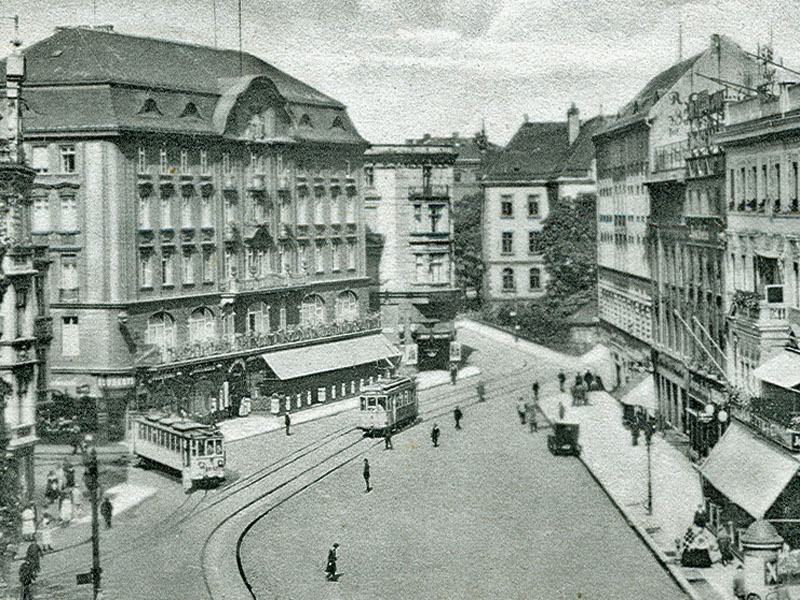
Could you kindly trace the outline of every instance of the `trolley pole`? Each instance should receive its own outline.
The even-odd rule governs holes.
[[[87,487],[90,493],[90,497],[92,514],[92,568],[93,600],[97,600],[100,593],[101,576],[99,538],[98,499],[98,468],[97,453],[91,436],[86,436],[87,444],[89,447],[87,453],[85,478]]]

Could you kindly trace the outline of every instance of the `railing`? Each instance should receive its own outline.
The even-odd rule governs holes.
[[[800,414],[784,410],[773,402],[772,406],[760,399],[752,399],[749,407],[731,405],[731,414],[740,421],[748,425],[766,437],[795,452],[800,451]]]
[[[685,167],[685,161],[688,151],[688,141],[681,141],[654,148],[654,155],[653,172],[666,171]]]
[[[236,334],[233,338],[187,344],[176,348],[158,349],[153,353],[156,364],[161,364],[251,350],[265,350],[270,347],[282,344],[320,339],[381,328],[380,316],[371,315],[364,318],[350,321],[310,326],[291,326],[278,331],[261,334]]]
[[[253,279],[241,279],[222,281],[219,283],[220,291],[233,293],[251,291],[256,291],[280,287],[290,287],[308,284],[310,277],[306,274],[272,274]]]
[[[416,187],[409,187],[408,192],[409,198],[449,198],[449,186],[445,185],[426,185],[428,186]]]

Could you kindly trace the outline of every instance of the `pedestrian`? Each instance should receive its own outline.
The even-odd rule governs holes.
[[[21,600],[32,600],[33,598],[31,588],[36,576],[31,566],[26,559],[24,560],[19,569],[19,579],[21,586]]]
[[[744,599],[746,594],[745,589],[745,582],[743,565],[738,565],[734,575],[733,582],[733,592],[735,597],[739,599]]]
[[[83,439],[80,428],[77,424],[73,424],[71,428],[72,450],[72,454],[75,455],[79,453],[83,448]]]
[[[52,522],[48,513],[45,513],[40,524],[41,540],[42,551],[52,551]]]
[[[727,528],[723,526],[717,536],[720,555],[720,561],[723,566],[728,566],[726,565],[734,560],[731,548],[731,544],[732,540]]]
[[[75,470],[68,458],[65,458],[63,465],[64,475],[64,487],[68,489],[75,486]]]
[[[457,376],[457,371],[458,373],[457,366],[454,364],[450,366],[450,371],[451,385],[455,385],[456,384]]]
[[[485,386],[483,382],[479,382],[476,389],[478,397],[478,401],[480,402],[484,402],[485,400]]]
[[[524,425],[526,416],[525,414],[526,408],[522,398],[519,398],[517,405],[517,409],[518,415],[520,419],[521,424]]]
[[[531,404],[527,406],[526,416],[529,426],[529,430],[531,433],[538,432],[538,424],[536,416],[536,409],[535,405]]]
[[[591,389],[592,383],[594,378],[590,370],[587,370],[584,376],[584,380],[588,389]]]
[[[701,528],[705,527],[708,521],[707,515],[705,511],[704,504],[700,503],[697,508],[694,517],[693,521],[694,525]]]
[[[463,413],[459,407],[460,406],[456,406],[454,410],[455,428],[455,429],[459,430],[461,429],[460,422],[463,417]]]
[[[286,412],[284,416],[284,420],[285,430],[286,435],[289,436],[291,435],[290,430],[291,420],[290,416],[288,412]]]
[[[329,581],[337,581],[337,550],[339,546],[339,543],[334,543],[332,547],[329,549],[326,566],[326,579]]]
[[[29,563],[34,574],[35,578],[41,570],[40,556],[41,558],[42,550],[35,540],[29,544],[27,548],[25,561]]]
[[[440,434],[440,431],[437,424],[435,422],[434,424],[431,433],[431,439],[434,447],[438,447],[438,443]]]
[[[363,473],[363,477],[365,481],[366,486],[365,493],[371,492],[370,481],[370,468],[369,463],[367,458],[364,458]]]
[[[21,513],[22,529],[22,539],[25,541],[30,541],[34,540],[36,532],[36,517],[35,508],[33,503],[29,503],[23,510]]]
[[[82,511],[82,507],[83,493],[81,488],[77,486],[71,488],[70,492],[73,508],[73,512],[76,517],[81,515]]]
[[[559,371],[558,376],[559,388],[560,392],[565,392],[564,388],[566,377],[565,373],[563,371]]]
[[[562,402],[559,402],[558,409],[559,420],[563,420],[565,416],[565,408]]]
[[[70,493],[66,491],[63,491],[60,496],[59,513],[62,526],[68,526],[73,517],[73,507]]]
[[[534,397],[534,401],[538,403],[539,397],[539,384],[538,380],[534,380],[532,384],[532,389]]]
[[[59,495],[59,485],[57,476],[55,470],[50,470],[47,477],[47,485],[45,493],[45,497],[49,504],[57,502]]]
[[[389,450],[393,449],[392,440],[392,432],[390,427],[387,427],[385,431],[384,437],[385,445],[385,450]]]
[[[110,529],[112,526],[112,521],[113,507],[111,502],[108,496],[104,496],[103,501],[100,506],[100,511],[103,517],[105,523],[106,529]]]

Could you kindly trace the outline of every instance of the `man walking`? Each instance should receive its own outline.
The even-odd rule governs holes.
[[[463,414],[459,406],[456,406],[454,410],[455,428],[455,429],[459,430],[461,429],[460,422],[463,417]]]
[[[32,595],[31,588],[36,576],[35,571],[26,558],[22,563],[19,569],[19,578],[21,586],[21,600],[32,600],[33,596]]]
[[[286,412],[284,417],[285,431],[286,435],[289,436],[291,435],[290,431],[291,419],[288,412]]]
[[[456,383],[458,370],[456,365],[451,365],[450,367],[450,371],[451,385],[455,385]]]
[[[539,384],[538,380],[534,380],[532,385],[532,389],[534,397],[534,401],[538,403],[539,397]]]
[[[520,421],[524,426],[526,415],[525,416],[526,408],[523,402],[523,398],[519,398],[517,405],[517,410]]]
[[[337,549],[340,545],[338,543],[334,543],[332,547],[329,550],[327,559],[326,570],[326,579],[329,581],[337,581],[337,565],[336,567],[337,559]]]
[[[106,529],[110,529],[112,525],[112,518],[113,508],[108,496],[105,496],[100,506],[100,511],[103,517],[105,523]]]
[[[390,427],[387,427],[384,437],[385,443],[385,450],[389,450],[393,449],[392,440],[392,432]]]
[[[558,377],[559,387],[560,392],[565,392],[564,388],[566,377],[565,372],[564,374],[563,370],[558,373]]]
[[[438,443],[440,434],[440,431],[437,424],[435,423],[434,422],[433,428],[431,432],[431,439],[434,447],[438,447]]]
[[[365,482],[366,486],[365,493],[371,492],[370,481],[370,468],[369,463],[367,458],[364,458],[363,475]]]

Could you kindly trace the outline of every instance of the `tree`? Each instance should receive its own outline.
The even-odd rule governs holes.
[[[457,285],[466,288],[472,288],[479,292],[481,288],[483,273],[481,225],[481,214],[483,199],[483,193],[475,193],[456,200],[453,207],[454,247],[454,254],[456,278]]]
[[[9,452],[8,447],[9,436],[3,416],[6,404],[6,399],[11,390],[10,386],[0,378],[0,536],[0,576],[5,578],[9,576],[6,561],[11,559],[6,552],[10,544],[16,543],[20,516],[22,508],[22,502],[19,493],[17,467],[16,462]]]
[[[596,293],[597,272],[596,211],[596,196],[592,194],[580,194],[576,199],[563,199],[553,205],[543,227],[542,238],[544,262],[550,278],[547,291],[550,298],[555,301],[563,301],[573,297],[591,299]]]

